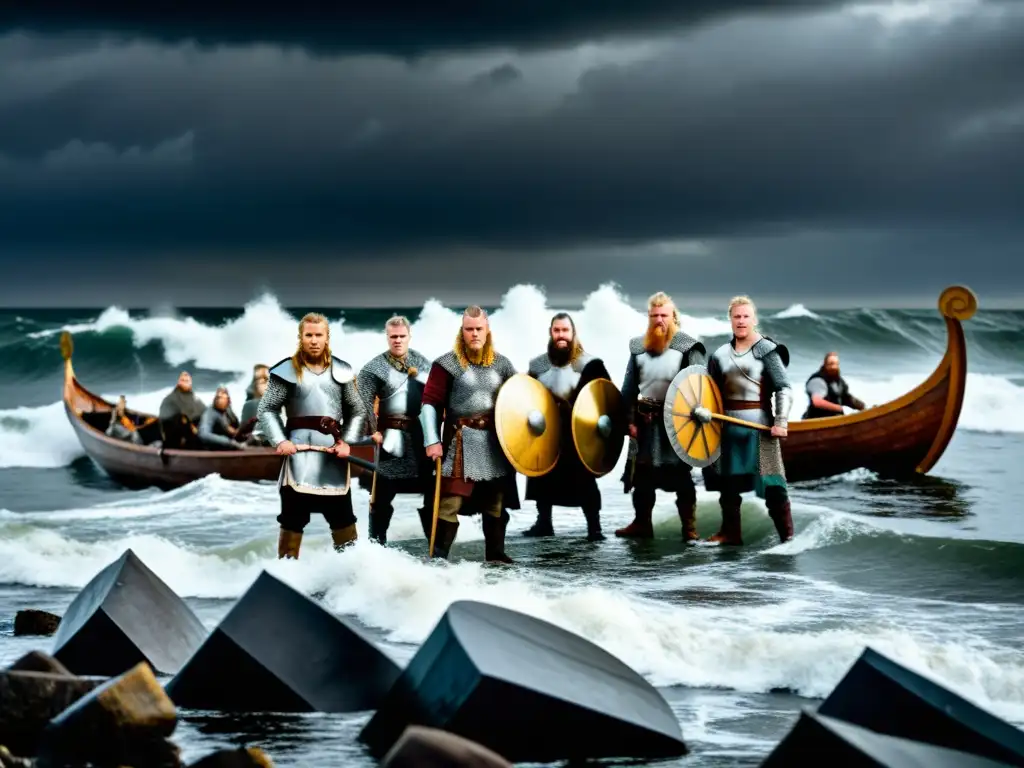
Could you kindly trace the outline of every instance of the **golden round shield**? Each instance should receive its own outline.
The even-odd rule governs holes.
[[[703,365],[693,365],[683,369],[675,376],[666,393],[663,415],[665,427],[673,449],[682,460],[694,467],[705,467],[714,463],[720,455],[722,423],[717,420],[699,418],[694,411],[699,408],[711,413],[721,414],[723,410],[723,401],[717,386]]]
[[[505,455],[516,471],[528,477],[542,476],[552,470],[558,461],[560,449],[560,423],[557,403],[548,389],[536,379],[526,374],[516,374],[504,383],[498,393],[495,406],[495,427],[499,443]]]
[[[605,475],[614,468],[620,456],[625,437],[626,428],[621,393],[609,379],[595,379],[581,389],[574,404],[571,420],[572,435],[575,448],[581,462],[588,471],[599,477]]]

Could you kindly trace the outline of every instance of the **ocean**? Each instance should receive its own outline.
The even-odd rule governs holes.
[[[384,319],[399,310],[414,320],[412,345],[430,358],[450,349],[462,309],[434,302],[377,311],[284,307],[270,294],[237,309],[0,311],[0,664],[35,648],[50,651],[51,639],[13,637],[13,616],[22,607],[63,613],[80,588],[129,547],[213,627],[263,569],[360,624],[401,664],[409,658],[453,600],[474,599],[519,610],[565,627],[604,647],[664,691],[680,723],[692,754],[670,766],[757,765],[792,725],[801,707],[814,707],[839,680],[867,645],[939,682],[1002,717],[1024,726],[1024,520],[1014,479],[1024,459],[1024,312],[981,310],[964,325],[970,357],[965,399],[957,432],[930,475],[912,482],[883,481],[867,471],[791,486],[796,538],[780,545],[762,502],[744,499],[744,548],[684,547],[671,497],[658,496],[653,543],[618,540],[610,533],[633,518],[629,499],[619,483],[621,465],[601,480],[605,542],[587,543],[579,510],[555,509],[558,536],[538,541],[519,535],[534,522],[532,502],[512,514],[508,553],[518,562],[512,569],[483,567],[480,525],[462,525],[451,563],[440,567],[423,563],[426,548],[411,498],[400,498],[387,549],[365,541],[368,493],[355,491],[360,534],[364,538],[350,552],[331,551],[327,525],[315,518],[308,528],[300,561],[277,561],[277,487],[225,481],[216,476],[167,492],[126,490],[112,482],[83,453],[60,406],[62,365],[58,346],[60,331],[71,330],[76,374],[88,388],[112,399],[124,393],[131,407],[154,412],[182,369],[191,370],[199,396],[210,402],[214,389],[226,382],[239,410],[254,363],[272,364],[292,354],[297,320],[306,310],[324,311],[332,320],[332,349],[356,367],[385,348]],[[877,405],[911,390],[932,372],[946,346],[944,324],[937,310],[813,311],[814,303],[761,312],[762,331],[790,347],[795,419],[806,406],[803,383],[830,349],[839,353],[854,395]],[[355,738],[370,714],[226,718],[183,710],[175,737],[189,761],[221,745],[263,746],[278,765],[370,766],[375,764]],[[628,340],[646,327],[643,314],[608,285],[591,293],[581,307],[548,307],[544,294],[532,286],[514,286],[491,316],[496,346],[520,369],[546,348],[546,329],[553,311],[568,308],[587,350],[601,356],[621,385]],[[682,327],[712,348],[728,339],[729,323],[721,316],[686,315]],[[707,536],[718,528],[718,498],[699,487],[698,531]]]

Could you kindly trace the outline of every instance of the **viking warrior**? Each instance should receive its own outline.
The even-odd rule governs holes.
[[[851,395],[848,384],[840,374],[839,356],[837,352],[829,352],[824,358],[822,366],[806,381],[806,390],[809,400],[809,405],[802,418],[809,419],[840,415],[844,413],[844,406],[859,410],[865,410],[864,402]]]
[[[388,528],[394,511],[393,502],[396,495],[410,493],[422,496],[424,501],[419,511],[425,534],[429,540],[432,517],[432,466],[423,453],[423,433],[418,419],[430,361],[418,352],[409,348],[411,330],[409,321],[404,316],[395,316],[388,320],[385,326],[389,349],[369,360],[357,375],[357,385],[367,412],[368,430],[379,447],[378,468],[372,479],[369,524],[369,537],[382,544],[386,544]]]
[[[358,538],[350,490],[349,444],[365,433],[366,410],[356,387],[354,372],[350,365],[330,353],[328,320],[322,315],[310,312],[299,323],[299,345],[295,354],[271,367],[269,385],[258,407],[258,424],[262,433],[284,459],[279,481],[281,503],[278,557],[298,557],[303,531],[313,513],[322,512],[331,530],[336,551]],[[287,409],[287,424],[283,423],[280,414],[283,407]],[[308,450],[305,446],[315,446],[320,450]]]
[[[485,538],[485,559],[490,562],[512,563],[504,550],[505,533],[509,519],[507,509],[519,509],[516,474],[498,441],[494,421],[494,409],[499,388],[516,373],[510,360],[494,350],[487,314],[478,305],[465,309],[454,349],[433,361],[424,392],[420,417],[427,457],[433,461],[442,458],[440,498],[434,552],[436,557],[447,558],[459,527],[458,515],[483,514],[482,525]],[[439,423],[444,420],[443,439],[439,432]]]
[[[632,501],[636,517],[629,525],[614,532],[619,537],[653,538],[652,514],[657,490],[674,492],[684,541],[696,541],[696,493],[691,466],[683,462],[674,449],[664,424],[663,413],[665,397],[671,382],[679,371],[691,365],[705,364],[706,350],[701,343],[679,330],[678,313],[671,298],[660,291],[648,300],[648,328],[645,335],[630,340],[629,355],[622,391],[623,403],[629,436],[635,442],[625,469],[624,486],[626,493],[632,488]]]
[[[719,490],[722,519],[721,530],[708,540],[729,545],[742,545],[740,508],[742,493],[754,490],[759,498],[764,499],[781,541],[793,538],[793,528],[780,441],[787,436],[788,418],[793,400],[786,368],[789,362],[789,353],[786,347],[758,333],[756,309],[749,297],[739,296],[731,301],[728,309],[734,338],[714,351],[707,365],[708,372],[721,392],[725,415],[772,427],[768,432],[727,422],[721,424],[721,453],[716,463],[704,471],[707,490]]]
[[[589,541],[603,540],[600,523],[601,496],[595,477],[580,461],[572,435],[572,408],[581,389],[592,380],[611,378],[602,360],[585,352],[579,341],[573,319],[566,312],[553,316],[550,326],[547,352],[529,361],[528,374],[537,379],[551,392],[559,408],[561,427],[561,443],[558,462],[546,475],[527,479],[525,499],[536,501],[538,514],[536,523],[523,534],[529,537],[553,536],[552,506],[581,507],[587,523]]]

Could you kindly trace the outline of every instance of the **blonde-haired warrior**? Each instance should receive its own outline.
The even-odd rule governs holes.
[[[328,320],[319,313],[308,313],[298,323],[298,346],[294,354],[271,367],[268,385],[257,410],[258,425],[269,442],[285,457],[279,481],[281,503],[278,557],[298,557],[304,529],[313,513],[323,514],[332,532],[332,540],[337,551],[357,538],[356,524],[350,491],[349,463],[341,460],[350,455],[349,444],[363,436],[366,425],[366,410],[357,390],[352,366],[331,354]],[[331,451],[297,451],[298,445],[318,446]],[[281,408],[287,408],[287,424],[281,418]]]
[[[431,366],[423,396],[420,417],[427,459],[441,459],[440,497],[434,557],[447,558],[459,527],[458,516],[482,513],[482,526],[485,539],[485,559],[489,562],[513,563],[505,551],[505,534],[509,518],[507,509],[520,509],[515,470],[505,455],[497,438],[494,412],[498,391],[516,372],[512,362],[495,350],[486,312],[479,305],[465,309],[453,349],[435,360]],[[444,425],[443,434],[438,432],[442,421]]]
[[[631,489],[635,518],[629,525],[614,532],[619,537],[653,538],[652,514],[657,490],[674,493],[684,541],[688,543],[698,540],[696,528],[696,495],[691,466],[683,462],[673,448],[663,420],[664,401],[670,384],[679,371],[691,365],[704,365],[707,350],[700,342],[679,330],[679,316],[673,301],[667,294],[658,291],[648,301],[648,325],[646,334],[632,339],[629,345],[629,358],[622,389],[629,435],[636,447],[627,462],[623,480],[626,493]]]
[[[740,509],[742,493],[754,490],[765,502],[782,542],[793,537],[793,528],[780,441],[787,436],[788,418],[793,399],[787,372],[789,353],[787,348],[758,332],[756,307],[748,296],[736,296],[729,302],[728,312],[734,337],[715,351],[708,362],[708,371],[721,392],[726,415],[771,426],[770,433],[730,423],[722,423],[721,454],[716,463],[703,472],[707,490],[719,490],[722,519],[721,530],[708,540],[729,545],[742,545]]]
[[[422,429],[418,419],[430,364],[429,360],[416,350],[410,348],[411,325],[405,316],[395,315],[384,324],[388,349],[368,361],[357,375],[357,385],[368,414],[368,430],[379,447],[378,468],[372,481],[369,517],[369,537],[382,545],[387,543],[387,534],[394,511],[393,502],[397,494],[415,494],[423,498],[423,505],[418,509],[425,536],[429,539],[432,520],[433,468],[424,455]]]

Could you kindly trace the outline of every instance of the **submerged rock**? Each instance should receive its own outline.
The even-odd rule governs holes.
[[[244,594],[177,675],[167,685],[167,691],[177,705],[188,708],[240,712],[347,712],[368,710],[377,707],[400,674],[400,668],[357,629],[264,571]]]
[[[549,623],[514,611],[474,601],[453,602],[411,661],[388,696],[359,735],[376,758],[385,754],[408,726],[416,724],[439,728],[482,744],[512,762],[545,762],[622,757],[653,758],[680,756],[688,753],[676,716],[660,693],[635,671],[590,641]]]
[[[68,608],[54,640],[54,656],[75,674],[117,676],[144,661],[158,673],[173,675],[201,644],[206,635],[206,629],[188,606],[128,548],[120,558],[103,569],[84,587]]]
[[[45,636],[53,635],[57,630],[61,622],[61,617],[48,612],[31,609],[17,611],[14,621],[14,636],[32,635]]]

